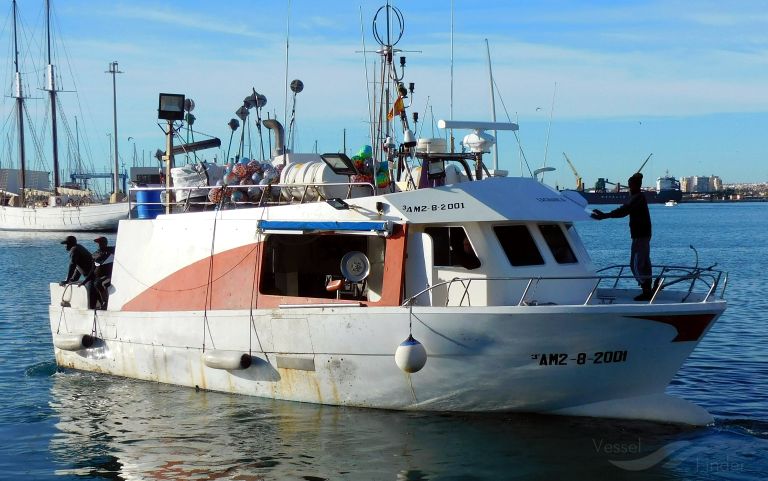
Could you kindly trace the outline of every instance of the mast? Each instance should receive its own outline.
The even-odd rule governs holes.
[[[80,153],[79,130],[79,126],[77,117],[76,115],[74,119],[75,121],[76,143],[76,169],[78,172],[82,172],[81,157]]]
[[[453,1],[451,1],[450,32],[450,113],[450,120],[454,121],[453,112],[454,88],[454,6]],[[454,154],[454,138],[453,129],[449,129],[450,143],[450,152]]]
[[[25,176],[26,165],[25,154],[24,127],[23,108],[24,110],[24,99],[22,90],[21,75],[19,70],[18,55],[17,28],[17,1],[13,0],[13,21],[14,43],[15,88],[14,93],[16,100],[18,131],[20,170],[20,205],[23,206],[25,202],[24,193],[26,181]]]
[[[46,89],[49,93],[51,107],[52,133],[52,144],[54,180],[54,195],[57,195],[57,190],[60,185],[57,137],[56,93],[54,71],[54,67],[52,63],[51,54],[51,39],[50,16],[50,0],[46,0],[46,29],[47,51],[47,82]]]
[[[374,130],[377,136],[372,146],[372,169],[374,177],[378,169],[379,163],[385,160],[389,161],[391,165],[395,165],[397,154],[394,141],[395,131],[394,123],[399,119],[402,126],[403,137],[408,136],[413,143],[410,147],[415,146],[415,140],[409,127],[406,112],[412,101],[412,97],[407,106],[404,102],[408,97],[408,93],[413,94],[414,84],[410,83],[407,89],[402,82],[405,76],[406,56],[400,56],[399,61],[400,71],[397,70],[397,64],[393,62],[394,56],[403,51],[395,47],[404,33],[404,20],[401,11],[387,1],[385,5],[379,8],[374,16],[372,27],[373,35],[380,47],[376,51],[380,56],[381,68],[379,80],[378,91],[374,96],[374,103],[378,102],[378,110],[375,120],[376,124]],[[382,14],[385,28],[381,33],[379,27]],[[394,103],[390,104],[391,99]]]

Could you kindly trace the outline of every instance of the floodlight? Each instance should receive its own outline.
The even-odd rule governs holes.
[[[159,98],[158,119],[169,120],[184,120],[185,95],[181,94],[176,94],[160,93]]]
[[[330,167],[333,172],[339,175],[345,175],[350,176],[358,173],[351,159],[345,153],[327,153],[321,155],[322,160]]]
[[[445,163],[443,159],[437,160],[433,160],[429,159],[428,162],[428,179],[435,179],[442,178],[446,176]]]

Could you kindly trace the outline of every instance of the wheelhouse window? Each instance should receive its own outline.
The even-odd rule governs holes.
[[[540,224],[539,229],[556,261],[561,264],[577,263],[577,260],[560,226],[556,224]]]
[[[480,262],[468,237],[463,227],[458,227],[439,226],[425,228],[425,232],[432,238],[433,244],[433,266],[459,266],[469,269],[474,269],[480,266]]]
[[[366,235],[308,234],[299,235],[279,234],[271,234],[266,237],[263,249],[259,290],[264,294],[304,297],[327,298],[349,298],[369,300],[369,287],[378,286],[377,301],[383,279],[383,266],[386,242],[384,238]],[[343,276],[341,267],[342,259],[349,253],[361,253],[368,259],[370,274],[364,279],[350,281]],[[334,281],[341,281],[341,286],[333,290],[329,286]],[[355,257],[360,260],[359,254]]]
[[[503,225],[494,227],[494,231],[511,265],[517,267],[521,266],[538,265],[544,264],[543,259],[528,229],[525,225]]]

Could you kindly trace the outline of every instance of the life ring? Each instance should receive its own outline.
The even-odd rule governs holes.
[[[62,199],[60,197],[56,197],[55,200],[56,207],[57,206],[61,206],[62,204]]]

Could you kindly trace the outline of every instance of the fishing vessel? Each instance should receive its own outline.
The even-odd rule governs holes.
[[[48,63],[46,71],[47,81],[45,89],[49,92],[52,123],[51,128],[53,172],[53,190],[48,189],[47,174],[45,185],[41,185],[39,171],[30,171],[27,167],[24,120],[25,120],[25,95],[22,88],[22,80],[19,64],[19,52],[17,30],[17,4],[15,0],[12,3],[13,12],[14,92],[13,96],[16,100],[16,123],[17,127],[19,168],[8,173],[11,178],[6,183],[15,187],[3,190],[0,196],[0,230],[41,231],[92,231],[115,230],[119,220],[128,217],[128,204],[124,202],[110,203],[97,202],[90,191],[62,187],[59,177],[56,101],[57,88],[55,83],[54,66],[51,61],[50,16],[50,3],[46,1],[46,20]],[[28,179],[37,178],[36,183],[30,185]]]
[[[517,124],[441,120],[440,128],[471,131],[463,138],[464,152],[451,152],[444,139],[414,139],[407,115],[414,88],[402,88],[402,68],[392,61],[396,42],[379,37],[382,79],[391,79],[375,97],[397,99],[384,108],[370,148],[350,160],[345,154],[295,154],[286,149],[282,126],[272,118],[275,151],[270,164],[280,176],[263,184],[240,185],[258,167],[250,162],[231,166],[223,185],[210,185],[208,199],[192,210],[166,203],[160,215],[120,221],[107,309],[89,311],[86,287],[51,283],[50,326],[58,366],[210,390],[311,403],[402,410],[547,413],[707,424],[713,419],[704,409],[665,393],[665,389],[694,348],[727,307],[723,297],[727,275],[712,268],[656,266],[657,287],[650,301],[634,301],[639,291],[626,266],[595,267],[574,225],[590,221],[583,199],[529,178],[492,177],[482,160],[496,139],[486,132],[517,129]],[[402,139],[395,144],[393,125],[402,128]],[[382,12],[400,17],[399,10],[389,5]],[[165,155],[172,166],[172,136]],[[173,186],[168,185],[164,199],[172,199]]]

